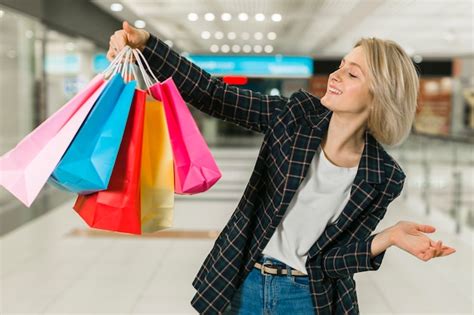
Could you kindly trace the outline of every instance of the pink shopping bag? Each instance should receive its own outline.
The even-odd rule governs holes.
[[[164,104],[166,118],[173,151],[175,180],[175,192],[179,194],[193,194],[206,191],[216,183],[222,176],[220,171],[186,104],[171,77],[163,82],[154,84],[150,89],[153,96]]]
[[[23,139],[16,147],[0,157],[0,184],[4,187],[28,207],[31,205],[45,184],[84,121],[105,86],[104,74],[99,74],[83,89],[68,102]]]

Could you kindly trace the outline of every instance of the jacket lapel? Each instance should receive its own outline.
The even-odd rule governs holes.
[[[292,144],[290,150],[291,155],[289,161],[288,174],[286,177],[283,192],[283,197],[280,205],[277,209],[276,221],[274,225],[278,225],[295,193],[306,175],[310,165],[321,142],[323,131],[327,130],[329,124],[329,120],[331,116],[331,111],[318,115],[317,123],[311,124],[300,124],[296,129],[292,137]]]

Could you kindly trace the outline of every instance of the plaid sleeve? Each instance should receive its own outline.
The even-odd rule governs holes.
[[[352,242],[346,245],[332,248],[323,256],[323,272],[328,276],[332,278],[338,278],[350,276],[358,272],[361,272],[374,270],[378,270],[384,257],[386,250],[376,256],[371,258],[371,243],[376,234],[370,236],[368,240],[364,241]]]
[[[338,246],[331,248],[323,255],[322,262],[322,268],[324,273],[331,278],[337,278],[349,276],[359,272],[378,270],[383,260],[386,250],[371,258],[371,247],[372,241],[378,233],[370,235],[384,216],[388,206],[378,208],[367,215],[363,216],[361,220],[358,224],[358,230],[357,232],[360,236],[360,240],[349,243],[343,246]],[[390,202],[399,196],[403,188],[404,178],[402,178]]]
[[[184,100],[201,111],[212,116],[238,125],[244,128],[263,133],[266,131],[273,114],[281,110],[288,101],[287,97],[266,95],[261,93],[229,85],[218,78],[213,77],[208,73],[173,50],[161,40],[151,35],[145,47],[143,53],[154,73],[161,82],[172,77]]]

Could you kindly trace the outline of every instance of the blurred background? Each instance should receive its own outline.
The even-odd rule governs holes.
[[[408,174],[402,195],[392,203],[377,231],[403,220],[431,224],[439,229],[431,237],[457,249],[455,254],[425,263],[395,248],[388,249],[383,266],[377,272],[356,274],[361,314],[474,314],[474,277],[473,246],[474,232],[474,3],[470,0],[291,0],[124,0],[0,0],[0,156],[10,150],[26,135],[64,104],[109,64],[105,56],[110,36],[125,20],[156,35],[181,54],[207,71],[231,84],[269,94],[287,96],[301,88],[319,97],[325,94],[328,77],[361,36],[395,40],[412,58],[420,74],[419,105],[411,135],[402,145],[386,148]],[[195,292],[191,283],[219,233],[236,207],[251,173],[263,138],[258,134],[208,116],[189,107],[223,174],[222,178],[209,192],[191,196],[176,196],[173,228],[141,237],[90,229],[73,210],[74,196],[47,185],[30,208],[25,207],[4,189],[0,187],[0,242],[1,268],[0,314],[140,314],[196,314],[190,303]]]

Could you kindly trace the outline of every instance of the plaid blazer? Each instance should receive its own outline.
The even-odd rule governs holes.
[[[144,54],[152,69],[161,81],[172,76],[185,101],[207,114],[264,134],[264,139],[252,174],[240,202],[215,242],[213,248],[205,259],[192,284],[197,291],[190,304],[201,314],[220,314],[227,308],[234,293],[253,267],[258,255],[266,245],[282,218],[305,175],[324,134],[327,130],[332,113],[320,103],[319,99],[302,89],[298,90],[289,97],[271,96],[225,84],[175,52],[160,40],[151,35],[144,50]],[[328,225],[323,233],[310,249],[306,263],[315,314],[359,314],[353,275],[358,272],[376,270],[380,267],[385,251],[371,259],[371,241],[376,236],[371,234],[385,214],[389,203],[401,193],[405,176],[401,168],[388,154],[366,129],[365,134],[365,146],[351,190],[350,199],[336,221]]]

